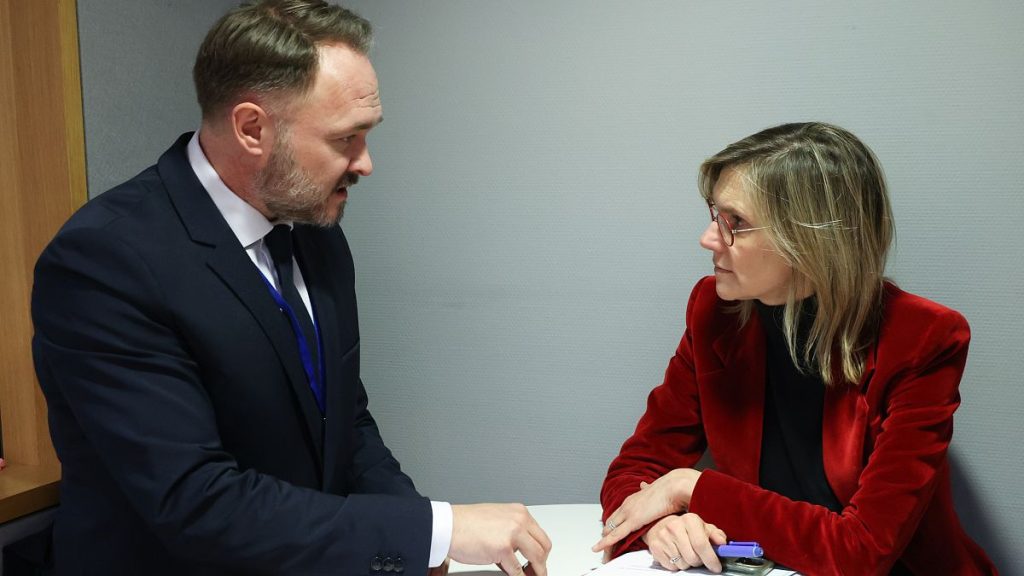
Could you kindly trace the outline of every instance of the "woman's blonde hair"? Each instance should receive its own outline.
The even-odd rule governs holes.
[[[875,339],[882,312],[883,275],[889,247],[895,233],[883,171],[872,151],[850,132],[833,125],[813,122],[785,124],[764,130],[727,146],[701,165],[698,180],[701,195],[710,202],[716,182],[726,168],[737,168],[745,178],[748,199],[763,231],[794,270],[784,311],[783,327],[792,360],[800,369],[813,371],[829,385],[836,383],[835,368],[841,368],[841,380],[857,384],[863,375],[867,350]],[[806,342],[798,350],[797,328],[804,301],[796,297],[809,286],[816,296],[817,311]],[[754,302],[744,300],[736,306],[743,324],[749,319]]]

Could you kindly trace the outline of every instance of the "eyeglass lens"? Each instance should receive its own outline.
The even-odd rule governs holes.
[[[708,207],[711,215],[711,219],[716,222],[722,238],[726,245],[731,247],[734,243],[734,235],[731,227],[726,220],[722,218],[716,207],[712,204],[709,204]]]

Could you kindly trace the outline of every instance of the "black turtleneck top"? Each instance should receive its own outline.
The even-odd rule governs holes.
[[[757,307],[766,338],[766,387],[760,470],[760,486],[795,500],[824,506],[835,512],[842,511],[842,505],[832,491],[825,477],[822,444],[822,427],[825,385],[822,379],[814,372],[801,373],[793,362],[787,347],[783,330],[783,305],[769,306],[758,303]],[[816,310],[816,300],[810,298],[805,301],[797,335],[797,350],[801,350],[807,338]]]

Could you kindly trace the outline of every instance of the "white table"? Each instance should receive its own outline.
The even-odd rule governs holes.
[[[579,576],[601,565],[601,554],[591,552],[590,548],[601,538],[601,507],[597,504],[559,504],[527,506],[530,512],[552,541],[552,546],[547,563],[548,576]],[[466,576],[492,576],[503,572],[496,566],[470,566],[452,562],[450,569],[450,573]]]

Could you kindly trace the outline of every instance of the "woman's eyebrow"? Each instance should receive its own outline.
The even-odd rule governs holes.
[[[713,203],[721,214],[723,212],[732,215],[742,215],[743,211],[739,209],[735,206],[727,202],[723,204]]]

